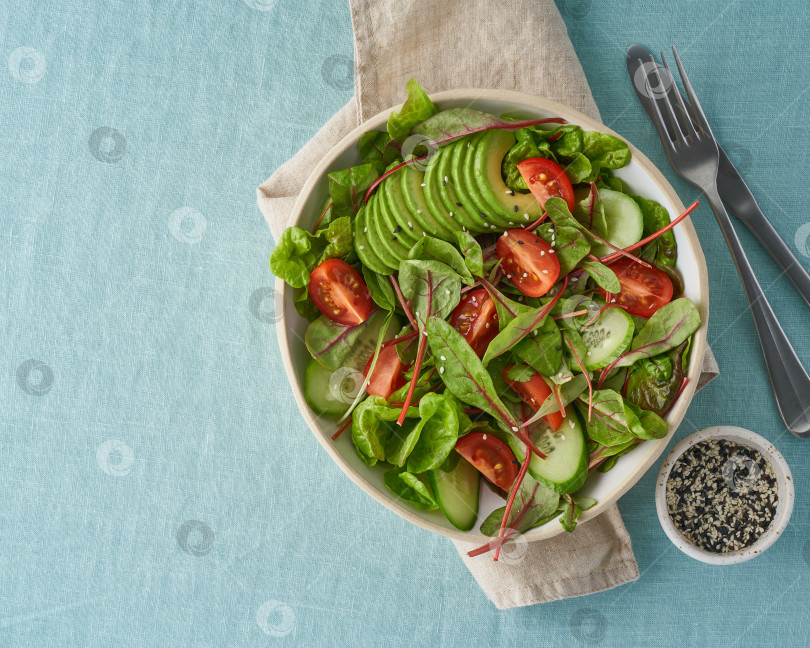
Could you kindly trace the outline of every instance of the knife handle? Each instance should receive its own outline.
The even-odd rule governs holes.
[[[754,235],[783,270],[795,287],[806,303],[810,306],[810,275],[764,214],[752,196],[749,200],[745,201],[745,208],[739,205],[732,206],[732,209],[737,216]]]
[[[735,263],[749,303],[779,411],[789,431],[800,438],[810,437],[810,425],[808,421],[808,407],[810,403],[810,378],[778,321],[758,281],[743,249],[741,243],[715,187],[711,187],[704,192],[714,212]]]

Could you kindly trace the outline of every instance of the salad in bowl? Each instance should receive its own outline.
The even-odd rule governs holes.
[[[338,444],[349,441],[356,460],[379,478],[393,501],[416,512],[439,514],[458,531],[491,537],[475,554],[493,551],[496,560],[503,542],[540,527],[573,532],[582,513],[599,505],[587,485],[622,464],[620,458],[670,435],[669,411],[694,392],[695,348],[702,354],[705,318],[687,292],[678,264],[677,227],[697,204],[675,216],[656,200],[636,194],[617,172],[631,162],[631,147],[613,134],[585,128],[557,116],[537,118],[514,113],[493,114],[463,106],[440,109],[412,79],[402,108],[389,114],[385,130],[368,130],[356,141],[360,164],[330,172],[324,180],[329,191],[307,228],[299,224],[286,229],[271,254],[270,265],[303,322],[299,332],[309,356],[295,371],[308,411]]]

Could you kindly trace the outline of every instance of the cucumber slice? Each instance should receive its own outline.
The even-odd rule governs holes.
[[[474,466],[453,451],[450,456],[441,467],[427,472],[430,485],[439,506],[449,521],[459,530],[468,531],[474,527],[478,515],[479,499],[480,474]],[[443,469],[451,467],[449,471]]]
[[[567,406],[566,415],[558,432],[554,432],[543,422],[534,423],[530,429],[530,437],[537,447],[548,456],[545,460],[533,455],[529,464],[528,471],[534,479],[561,494],[576,492],[584,483],[588,474],[588,452],[585,433],[573,406]],[[508,442],[518,461],[522,462],[525,456],[525,444],[510,433]]]
[[[618,358],[629,346],[633,338],[635,326],[632,317],[623,309],[615,306],[606,308],[595,322],[581,333],[581,337],[587,349],[587,353],[583,361],[587,370],[599,369],[605,367]]]
[[[363,378],[362,374],[347,367],[342,367],[333,372],[326,368],[312,358],[306,370],[304,380],[304,395],[307,402],[315,413],[322,415],[341,415],[347,411],[362,385]]]
[[[620,192],[604,188],[599,190],[599,196],[602,202],[607,226],[606,240],[620,248],[625,248],[636,243],[641,240],[643,233],[643,216],[640,208],[633,198]],[[591,252],[597,257],[606,255],[614,250],[602,244],[594,245]]]

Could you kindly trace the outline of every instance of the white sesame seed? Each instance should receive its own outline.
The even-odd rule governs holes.
[[[368,231],[368,228],[366,227],[364,227],[364,233]]]
[[[564,434],[561,434],[561,440],[564,440],[562,441],[566,440],[566,438]]]
[[[545,270],[545,269],[541,272],[544,274],[548,274],[548,270]]]
[[[487,436],[485,433],[482,438],[482,440],[486,441],[487,437]]]
[[[445,369],[444,367],[440,367],[439,369],[439,373],[442,374],[443,374]]]
[[[543,256],[545,255],[545,251],[541,250],[540,255]]]
[[[361,250],[364,250],[365,248],[365,246],[361,246],[363,245],[359,246],[360,251]]]
[[[591,351],[587,351],[586,354],[588,356],[592,355],[591,354]]]
[[[417,209],[417,213],[420,214],[422,213],[422,210],[421,209]]]
[[[505,275],[507,276],[507,279],[511,279],[512,277],[512,275],[510,274]]]
[[[513,432],[518,432],[518,428],[514,426],[511,427],[511,428]]]
[[[555,254],[555,250],[551,250],[550,249],[549,254]]]
[[[574,420],[569,420],[569,426],[574,429],[575,425],[573,421]]]
[[[528,213],[524,213],[524,215],[523,213],[524,219],[529,220],[529,215]]]
[[[488,329],[490,328],[490,324],[488,321],[485,325],[485,328]]]
[[[496,229],[496,227],[493,223],[492,225],[490,225],[491,230],[492,229]]]
[[[504,192],[507,194],[511,194],[511,190],[508,189]]]
[[[427,185],[424,183],[422,183],[421,186],[424,187]]]
[[[409,222],[407,223],[410,228],[414,227],[413,226],[413,225],[411,221],[407,221]]]
[[[440,355],[440,359],[443,361],[446,361],[446,357],[443,355],[441,357]]]

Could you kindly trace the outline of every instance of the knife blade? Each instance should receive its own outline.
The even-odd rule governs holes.
[[[732,163],[722,146],[718,143],[720,161],[717,179],[718,192],[723,202],[754,235],[784,271],[806,303],[810,307],[810,275],[772,225],[760,208],[753,194]],[[649,118],[654,121],[653,115],[654,108],[642,80],[644,76],[641,67],[646,65],[648,73],[657,70],[659,66],[652,54],[644,47],[636,44],[627,49],[626,64],[632,85],[638,99]],[[659,84],[652,92],[663,94],[674,91],[678,91],[677,86],[663,87]]]

